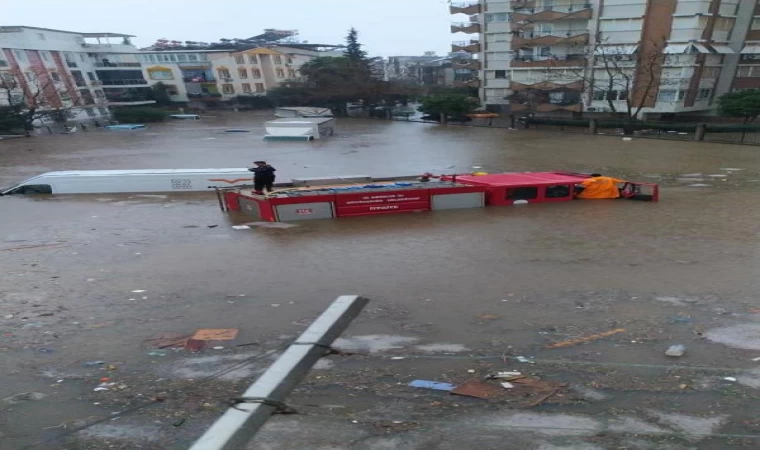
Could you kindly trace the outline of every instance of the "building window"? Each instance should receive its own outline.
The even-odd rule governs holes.
[[[91,117],[95,117],[97,115],[93,109],[94,108],[85,108],[85,113],[86,111],[87,116]]]
[[[255,78],[261,78],[261,71],[258,69],[252,69],[252,77]]]
[[[222,92],[225,94],[234,94],[234,86],[231,84],[223,84],[222,87]]]
[[[31,72],[25,72],[25,76],[28,81],[33,81],[35,78],[35,74]]]
[[[274,63],[277,64],[282,64],[282,59],[280,55],[275,55],[274,58]]]
[[[252,89],[250,83],[242,83],[242,89],[243,93],[252,93]]]
[[[505,13],[489,13],[491,14],[486,14],[486,23],[497,22],[508,22],[510,18],[509,19],[509,14]]]
[[[56,82],[60,82],[61,80],[59,74],[56,72],[51,72],[50,74],[52,79]]]
[[[755,18],[752,22],[751,26],[751,30],[760,30],[760,18]]]
[[[187,60],[190,62],[197,62],[198,60],[198,55],[194,54],[188,54],[187,56]]]
[[[51,58],[50,53],[46,51],[42,51],[41,50],[40,55],[43,61],[49,62]]]
[[[507,71],[505,70],[496,70],[495,73],[495,78],[498,79],[506,79],[507,77]]]
[[[243,68],[239,68],[238,70],[239,78],[246,79],[248,78],[248,73],[247,69]]]
[[[88,77],[90,81],[95,81],[96,79],[95,74],[92,72],[87,72]]]
[[[256,83],[255,86],[256,92],[259,93],[265,92],[265,88],[263,83]]]
[[[285,73],[283,69],[276,69],[276,74],[277,78],[283,78],[285,77]]]
[[[44,33],[37,33],[37,37],[41,40],[46,40],[46,37]]]
[[[14,50],[13,52],[18,62],[23,62],[26,60],[25,56],[25,52],[22,50]]]
[[[235,60],[236,64],[243,64],[245,63],[243,55],[235,55]]]
[[[736,77],[744,78],[745,77],[760,77],[760,66],[739,66],[738,68]]]
[[[96,98],[101,99],[105,99],[105,96],[104,91],[100,90],[96,90],[95,93]]]
[[[86,62],[86,55],[84,53],[80,53],[79,56],[81,62]]]
[[[605,100],[606,96],[606,91],[602,90],[597,90],[593,92],[593,97],[592,97],[594,101],[601,101]]]
[[[677,95],[678,90],[666,89],[661,89],[659,92],[658,97],[658,101],[669,102],[671,102],[676,101]]]
[[[108,116],[109,114],[108,110],[106,108],[102,107],[98,107],[99,114],[102,116]]]
[[[258,64],[258,62],[257,55],[253,54],[249,55],[248,54],[248,58],[249,64]]]
[[[705,67],[704,69],[703,67],[702,78],[705,79],[713,79],[717,78],[720,72],[720,68],[716,67]]]
[[[682,101],[685,99],[686,91],[680,90],[679,89],[677,99],[678,101]]]
[[[296,76],[296,71],[292,69],[289,69],[288,72],[288,77],[291,78],[295,78]]]
[[[171,70],[159,69],[148,69],[148,74],[150,79],[155,80],[170,80],[175,79]]]
[[[225,79],[229,79],[231,78],[230,73],[228,69],[218,69],[218,73],[220,78]]]
[[[550,92],[548,96],[549,98],[549,103],[552,104],[560,104],[564,103],[565,99],[565,92]]]
[[[701,88],[703,89],[699,89],[697,96],[697,100],[707,100],[710,98],[712,91],[710,88]]]
[[[293,58],[291,57],[287,57],[287,64],[292,64],[293,62]]]
[[[67,102],[71,101],[71,99],[70,95],[66,92],[60,92],[60,97],[62,101]]]
[[[552,47],[546,46],[542,47],[537,48],[538,54],[538,56],[543,57],[549,57],[552,55],[551,48]]]

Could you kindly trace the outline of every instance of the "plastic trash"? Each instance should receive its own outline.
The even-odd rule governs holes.
[[[524,356],[518,356],[514,358],[521,363],[525,363],[534,364],[535,362],[532,358],[528,358]]]
[[[88,367],[90,367],[102,365],[106,363],[106,361],[98,360],[96,361],[91,361],[85,362],[84,361],[83,366]]]
[[[456,387],[450,383],[438,382],[426,380],[414,380],[408,384],[413,387],[444,391],[451,391]]]
[[[679,345],[672,345],[664,352],[668,356],[675,357],[679,357],[684,355],[687,348],[683,345],[677,344]]]
[[[510,389],[514,388],[514,385],[512,383],[506,382],[502,382],[501,385],[504,389]]]
[[[733,377],[724,377],[723,379],[727,381],[734,382],[738,381],[737,380],[737,378]]]
[[[515,371],[500,371],[502,372],[497,372],[487,375],[486,379],[505,379],[522,376],[521,372]]]

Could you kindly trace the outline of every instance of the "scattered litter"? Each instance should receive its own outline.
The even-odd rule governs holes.
[[[147,291],[145,290],[133,290],[130,292],[135,293],[143,293]]]
[[[107,361],[98,360],[96,361],[91,361],[83,363],[83,366],[87,367],[91,367],[105,364],[106,362]]]
[[[196,340],[208,341],[221,340],[233,340],[237,337],[239,330],[234,328],[229,329],[198,329],[195,334],[190,338]]]
[[[480,169],[483,167],[481,166],[470,166],[474,169]]]
[[[26,401],[40,400],[48,395],[36,392],[23,392],[3,399],[3,403],[10,405],[12,405]]]
[[[192,339],[193,338],[186,340],[184,348],[189,351],[196,352],[200,351],[205,347],[206,343],[204,340]]]
[[[711,185],[707,184],[695,183],[697,184],[693,184],[687,186],[689,187],[711,187]]]
[[[218,227],[218,225],[207,225],[207,228],[214,228]]]
[[[501,385],[504,389],[510,389],[514,388],[514,385],[512,383],[506,382],[502,382]]]
[[[734,382],[738,381],[737,380],[737,378],[733,377],[724,377],[723,379],[727,381]]]
[[[113,365],[114,364],[109,364],[108,366],[107,364],[106,370],[112,371],[117,370],[117,366]]]
[[[8,314],[3,317],[6,319],[11,319],[15,316],[12,314]]]
[[[232,133],[245,132],[249,132],[249,130],[241,129],[228,129],[223,131],[226,133]]]
[[[677,316],[672,318],[667,321],[672,324],[688,324],[694,321],[693,320],[692,318],[687,316]]]
[[[572,346],[579,344],[596,340],[613,335],[625,332],[626,330],[622,328],[616,329],[600,333],[579,338],[572,339],[548,345],[547,348],[562,348]]]
[[[250,229],[250,227],[246,225],[236,225],[231,227],[234,229],[239,230]]]
[[[252,222],[245,225],[255,226],[265,228],[286,229],[296,227],[297,225],[287,223],[283,222]]]
[[[225,348],[222,346],[214,346],[216,347],[211,347],[215,350],[221,350]]]
[[[524,356],[518,356],[514,358],[521,363],[526,363],[533,364],[536,362],[532,359],[534,358],[528,358]]]
[[[684,355],[687,348],[683,345],[677,344],[679,345],[672,345],[665,351],[665,355],[673,357],[679,357]]]
[[[486,379],[511,379],[517,377],[522,377],[522,376],[521,372],[515,371],[503,371],[501,372],[497,372],[490,374],[486,376]]]
[[[178,420],[172,424],[173,426],[178,427],[185,423],[186,419],[184,418]]]
[[[707,177],[720,178],[725,178],[728,176],[724,174],[711,174],[706,176],[709,176]]]
[[[625,141],[632,141],[633,139],[629,137],[623,137],[622,140]]]
[[[159,349],[162,349],[170,347],[179,347],[183,346],[186,340],[192,336],[190,335],[164,334],[155,338],[149,339],[144,342],[149,346]]]
[[[757,358],[752,358],[752,361],[760,361],[760,357],[755,357]]]
[[[164,351],[152,351],[147,354],[150,356],[162,356],[160,357],[166,356],[167,353]]]
[[[393,360],[402,360],[406,358],[404,357],[393,357],[389,359]],[[760,360],[760,358],[757,359]]]
[[[727,171],[738,171],[745,170],[742,168],[720,168],[720,170]]]
[[[411,382],[410,381],[409,386],[419,388],[423,388],[435,390],[448,391],[452,391],[455,386],[449,383],[439,382],[424,380],[415,380]]]
[[[468,369],[467,372],[473,374],[471,373],[475,373],[475,370],[473,369]]]
[[[500,393],[500,389],[496,386],[477,379],[472,379],[466,381],[462,384],[451,390],[451,394],[486,399],[493,397]]]
[[[37,351],[41,353],[46,353],[46,354],[55,352],[54,351],[54,350],[46,348],[41,348]]]
[[[272,307],[278,307],[281,305],[279,304],[271,304]]]
[[[102,383],[97,386],[97,387],[93,390],[97,392],[100,391],[107,391],[111,390],[112,387],[116,385],[116,383],[114,382],[105,382],[107,383]]]

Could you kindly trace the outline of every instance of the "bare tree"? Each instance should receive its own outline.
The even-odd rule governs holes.
[[[51,79],[44,81],[35,76],[28,80],[20,79],[24,75],[18,74],[4,73],[0,78],[0,126],[7,128],[16,127],[22,129],[26,136],[30,136],[35,127],[49,121],[60,122],[65,122],[68,118],[76,116],[75,112],[86,107],[104,106],[105,100],[93,98],[89,90],[82,92],[78,91],[70,93],[66,88],[57,86],[57,82]]]
[[[654,101],[661,85],[674,82],[662,77],[662,70],[668,57],[664,53],[665,41],[649,42],[642,43],[636,50],[626,46],[607,45],[604,41],[597,40],[597,44],[588,48],[585,56],[589,62],[586,67],[574,67],[568,68],[587,88],[593,99],[604,99],[613,113],[624,114],[628,120],[636,120],[643,109]],[[623,111],[620,110],[620,101],[624,101]]]

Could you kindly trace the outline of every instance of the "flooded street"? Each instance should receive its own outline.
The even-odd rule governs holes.
[[[84,195],[0,198],[0,360],[3,370],[0,399],[0,449],[186,449],[273,358],[265,358],[202,386],[197,383],[230,364],[284,346],[340,294],[362,294],[371,302],[337,345],[356,354],[324,358],[288,400],[301,414],[273,417],[249,448],[259,450],[312,449],[501,449],[556,450],[714,450],[760,447],[760,300],[760,208],[760,151],[758,147],[610,137],[354,119],[338,120],[337,136],[314,142],[262,142],[267,111],[172,122],[133,131],[103,131],[0,141],[0,187],[52,170],[242,167],[262,158],[276,167],[279,182],[298,176],[362,175],[563,170],[590,172],[661,184],[660,203],[585,201],[300,222],[292,229],[231,229],[251,218],[223,214],[212,193],[157,195]],[[406,386],[414,378],[454,383],[508,369],[565,385],[539,404],[529,404],[535,397],[485,400]],[[238,338],[196,354],[170,348],[158,351],[144,342],[162,334],[187,335],[200,328],[239,328]],[[156,404],[54,441],[68,431],[157,397]],[[623,332],[553,349],[550,344],[623,328]],[[683,357],[665,357],[666,348],[685,344]],[[118,387],[94,392],[103,377]],[[26,392],[45,394],[40,398],[8,399]],[[229,128],[250,129],[249,133],[224,133]]]

